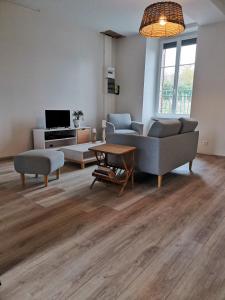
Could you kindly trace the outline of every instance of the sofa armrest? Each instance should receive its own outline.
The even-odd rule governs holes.
[[[111,123],[106,121],[106,134],[114,134],[115,132],[115,128],[114,124]]]
[[[139,133],[139,135],[143,135],[144,125],[144,124],[140,122],[132,121],[131,124],[132,131],[133,130]]]

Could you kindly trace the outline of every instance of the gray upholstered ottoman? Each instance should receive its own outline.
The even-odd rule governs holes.
[[[52,150],[31,150],[20,154],[15,157],[14,162],[15,170],[22,175],[21,176],[23,187],[25,184],[25,174],[36,174],[37,177],[40,173],[40,175],[44,175],[45,182],[45,186],[49,185],[48,184],[48,175],[56,170],[57,174],[57,179],[59,179],[60,172],[60,168],[64,165],[64,153],[60,151]]]

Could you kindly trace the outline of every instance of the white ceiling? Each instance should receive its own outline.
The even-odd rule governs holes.
[[[58,18],[65,18],[69,21],[89,27],[100,32],[106,30],[110,29],[125,35],[137,33],[145,7],[156,1],[150,0],[6,0],[12,2],[16,2],[30,7],[35,9],[39,9],[44,12],[55,16]],[[176,0],[183,6],[186,24],[190,24],[195,23],[201,25],[223,21],[225,21],[225,0]]]

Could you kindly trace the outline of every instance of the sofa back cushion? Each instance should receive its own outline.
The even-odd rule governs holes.
[[[181,129],[181,122],[178,120],[170,120],[166,119],[168,120],[155,120],[150,129],[148,135],[149,137],[153,137],[162,138],[171,136],[179,134],[179,133]]]
[[[198,124],[198,121],[194,120],[195,119],[185,118],[180,118],[179,120],[181,123],[181,128],[180,133],[183,134],[181,133],[193,132],[196,128]]]
[[[108,114],[108,120],[109,122],[114,124],[116,130],[117,129],[131,129],[131,117],[129,113],[126,113],[122,114]]]

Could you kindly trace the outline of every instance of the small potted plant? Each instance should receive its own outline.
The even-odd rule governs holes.
[[[75,110],[77,111],[73,111],[72,115],[73,117],[74,127],[76,128],[80,127],[80,120],[83,119],[84,113],[83,115],[83,111],[79,110]]]

